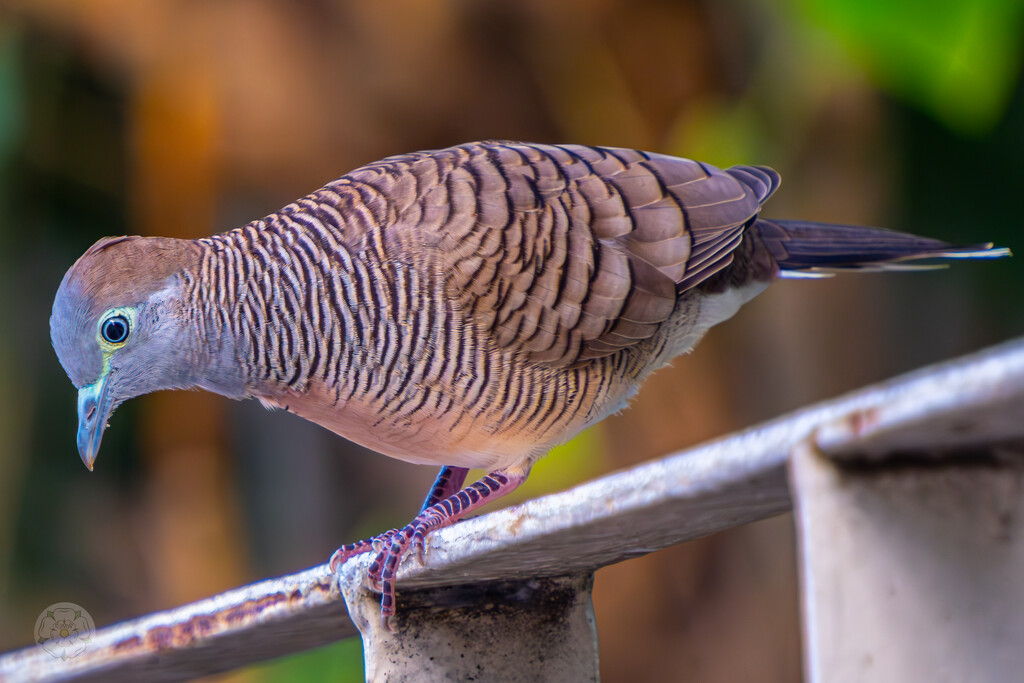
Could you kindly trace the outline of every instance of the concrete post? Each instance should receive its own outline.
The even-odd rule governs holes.
[[[841,681],[1012,681],[1024,677],[1024,468],[1019,457],[1000,458],[981,452],[935,458],[838,465],[808,443],[796,448],[789,467],[799,536],[804,618],[806,678],[812,683]]]
[[[592,605],[593,574],[472,584],[407,591],[398,590],[397,633],[388,633],[381,624],[379,595],[364,587],[362,563],[350,562],[341,573],[341,588],[351,617],[362,635],[366,680],[395,682],[476,680],[499,683],[521,681],[597,681],[599,677],[596,625]]]

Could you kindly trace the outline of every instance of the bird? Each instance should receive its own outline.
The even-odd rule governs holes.
[[[109,418],[122,401],[157,390],[196,388],[289,411],[380,453],[415,464],[441,466],[419,514],[406,526],[339,548],[329,561],[334,570],[355,554],[375,553],[368,578],[381,592],[382,620],[393,628],[396,565],[412,549],[422,555],[425,536],[515,489],[548,450],[627,405],[650,374],[692,348],[705,333],[779,278],[822,278],[843,271],[897,270],[930,267],[946,259],[1007,257],[1009,250],[988,244],[959,245],[879,228],[763,218],[760,209],[780,185],[780,174],[766,166],[739,165],[724,169],[684,158],[623,148],[488,141],[384,158],[349,173],[274,213],[232,230],[198,239],[127,236],[101,238],[72,265],[59,285],[50,319],[52,346],[78,393],[78,450],[91,471]],[[464,485],[471,467],[488,472],[479,481]]]

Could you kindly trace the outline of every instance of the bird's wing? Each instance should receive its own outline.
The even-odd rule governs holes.
[[[436,152],[393,158],[372,166],[375,177],[400,178],[394,164],[407,168],[415,180],[405,182],[398,221],[415,226],[439,252],[448,291],[478,325],[490,333],[499,347],[520,349],[535,362],[561,367],[614,353],[651,336],[673,311],[679,293],[699,284],[729,264],[746,226],[778,184],[778,176],[768,168],[739,167],[724,171],[695,161],[625,149],[493,142],[471,144]]]

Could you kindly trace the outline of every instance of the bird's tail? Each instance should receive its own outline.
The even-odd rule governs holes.
[[[943,267],[943,261],[950,259],[998,258],[1012,255],[1009,249],[993,247],[992,243],[958,246],[938,240],[879,228],[790,220],[758,219],[755,224],[757,235],[779,266],[780,276],[793,278],[824,277],[843,271],[913,270]]]

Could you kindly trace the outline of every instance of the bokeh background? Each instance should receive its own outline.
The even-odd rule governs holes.
[[[1018,0],[901,0],[376,0],[1,0],[0,22],[0,651],[30,644],[37,614],[51,603],[73,600],[103,625],[323,562],[338,544],[402,523],[413,515],[435,472],[370,454],[292,416],[195,392],[162,393],[129,402],[112,418],[94,474],[86,471],[75,452],[75,394],[49,345],[48,315],[62,272],[98,237],[119,234],[201,237],[260,217],[360,164],[391,154],[487,138],[632,146],[716,163],[768,163],[781,171],[785,181],[766,215],[882,225],[966,243],[991,240],[1024,252],[1024,90],[1021,75],[1024,5]],[[1017,258],[920,274],[852,275],[827,281],[781,283],[709,336],[698,350],[649,382],[630,410],[605,422],[542,462],[519,497],[531,497],[674,451],[883,378],[1022,334],[1024,270]],[[792,519],[784,516],[603,569],[597,574],[595,599],[605,680],[799,681],[799,616]],[[360,680],[361,652],[355,640],[217,677],[237,681]]]

